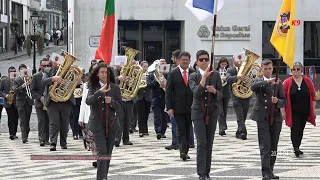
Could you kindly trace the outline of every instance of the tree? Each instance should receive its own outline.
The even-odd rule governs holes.
[[[41,56],[43,54],[44,46],[44,35],[41,33],[39,32],[35,34],[29,34],[26,39],[26,40],[25,44],[26,42],[27,55],[30,56],[31,56],[31,52],[33,47],[31,43],[36,42],[36,48],[38,52],[39,55]]]

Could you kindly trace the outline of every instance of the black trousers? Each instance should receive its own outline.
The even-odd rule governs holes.
[[[133,108],[131,117],[130,122],[130,129],[132,130],[136,129],[137,123],[138,123],[139,113],[138,106],[138,102],[134,102],[136,103],[133,103]]]
[[[222,110],[218,118],[219,128],[221,130],[227,130],[227,123],[226,118],[227,116],[228,106],[230,98],[223,98],[219,100],[219,104],[220,104]]]
[[[129,141],[129,137],[130,125],[131,120],[133,116],[133,111],[134,105],[133,101],[122,101],[122,109],[117,111],[117,113],[120,112],[117,115],[117,119],[119,119],[120,127],[117,131],[116,140],[120,142],[122,137],[123,142],[125,142]]]
[[[18,117],[18,112],[17,108],[13,105],[10,106],[12,107],[6,108],[6,110],[8,117],[8,124],[9,132],[10,136],[15,136],[17,132],[18,121],[19,115]]]
[[[309,115],[309,113],[292,113],[292,124],[293,122],[291,129],[291,139],[293,147],[294,148],[298,148],[300,147],[303,136],[304,129]]]
[[[39,142],[49,142],[49,118],[47,112],[48,111],[43,110],[43,107],[36,107],[36,111],[38,120],[38,132]]]
[[[30,118],[32,111],[32,106],[26,103],[22,106],[17,108],[18,109],[18,113],[20,118],[20,125],[22,140],[27,140],[30,130]]]
[[[148,133],[148,119],[150,112],[151,102],[147,102],[144,98],[142,100],[138,100],[137,102],[138,110],[138,114],[139,118],[138,119],[139,133]]]
[[[262,170],[262,176],[266,178],[270,178],[273,172],[274,165],[276,160],[277,153],[277,149],[279,138],[280,133],[282,128],[282,121],[278,120],[273,122],[272,126],[270,126],[269,121],[265,119],[261,121],[257,121],[258,133],[258,137],[260,153]]]
[[[174,115],[176,121],[177,127],[178,140],[180,145],[180,153],[183,153],[188,154],[189,146],[189,137],[191,125],[191,113],[186,113],[182,114],[176,113]]]
[[[249,109],[250,105],[250,98],[246,99],[238,99],[233,101],[233,104],[235,111],[237,119],[238,128],[236,134],[240,134],[243,133],[247,134],[247,131],[245,123]]]
[[[195,133],[197,141],[197,171],[198,175],[205,175],[210,173],[212,157],[212,149],[214,137],[215,132],[217,123],[217,116],[215,117],[212,116],[208,125],[205,124],[205,120],[203,118],[201,119],[193,120],[194,128]]]
[[[152,109],[154,114],[154,126],[156,134],[159,134],[164,135],[166,131],[167,127],[167,123],[169,118],[168,114],[164,111],[165,107],[165,105],[163,104],[155,104],[157,105],[152,105]]]
[[[80,126],[78,123],[79,116],[80,110],[80,105],[73,105],[72,110],[73,114],[72,112],[73,118],[73,125],[72,123],[73,129],[72,127],[73,132],[73,136],[79,136],[77,135],[83,136],[82,133]]]

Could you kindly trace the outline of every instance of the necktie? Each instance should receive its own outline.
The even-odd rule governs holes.
[[[183,72],[183,78],[186,85],[187,86],[188,86],[187,73],[187,71],[185,69]]]

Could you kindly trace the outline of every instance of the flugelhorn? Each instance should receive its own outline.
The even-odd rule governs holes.
[[[31,73],[31,69],[23,69],[25,70],[21,70],[20,73],[21,78],[23,78],[25,84],[30,83],[31,83],[32,79]],[[30,99],[32,99],[32,95],[31,93],[30,86],[28,85],[26,85],[25,89],[26,87],[26,91],[27,95]]]

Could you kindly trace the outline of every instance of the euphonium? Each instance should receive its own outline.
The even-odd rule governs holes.
[[[224,68],[225,69],[221,69],[219,68],[220,77],[221,77],[222,84],[223,88],[226,84],[227,86],[226,73],[226,69]]]
[[[163,74],[160,72],[160,64],[161,63],[157,64],[154,72],[154,76],[155,80],[159,83],[159,85],[166,83],[167,81]],[[164,90],[165,92],[165,88],[161,88]]]
[[[120,75],[126,78],[126,80],[124,81],[120,81],[119,87],[120,87],[121,94],[123,99],[131,100],[132,99],[137,95],[139,89],[146,87],[146,83],[145,81],[141,81],[143,74],[143,70],[141,66],[136,64],[133,64],[134,57],[139,53],[139,51],[132,48],[127,47],[123,47],[125,48],[126,62],[124,66],[123,66],[121,70]]]
[[[63,52],[65,55],[64,59],[57,72],[56,75],[62,77],[63,81],[60,83],[54,82],[54,84],[50,86],[50,89],[49,94],[52,100],[56,102],[65,102],[69,100],[79,82],[82,77],[83,73],[81,68],[77,66],[73,66],[72,64],[77,60],[76,57],[75,57],[70,54],[66,52]]]
[[[261,68],[259,64],[255,63],[256,60],[260,58],[260,56],[246,49],[244,49],[245,51],[246,61],[242,62],[238,72],[238,75],[242,75],[244,76],[243,80],[237,80],[237,82],[233,84],[232,83],[232,88],[233,94],[237,97],[245,99],[250,97],[253,93],[251,89],[251,87],[253,83],[253,79],[257,77],[258,77],[261,72]]]

